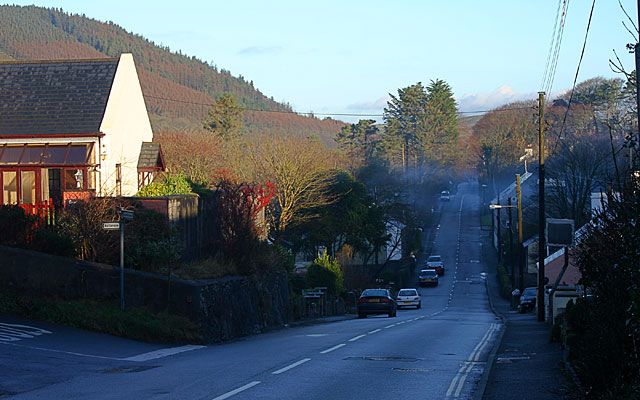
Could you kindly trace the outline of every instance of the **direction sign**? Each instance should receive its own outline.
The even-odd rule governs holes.
[[[120,229],[120,223],[118,222],[105,222],[102,224],[102,228],[105,230],[116,230]]]
[[[121,209],[120,212],[120,218],[123,220],[133,220],[134,216],[134,211],[132,211]]]

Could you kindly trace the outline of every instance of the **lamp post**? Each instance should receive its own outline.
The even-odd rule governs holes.
[[[518,208],[519,212],[518,211],[519,223],[519,228],[521,225],[521,210],[519,210],[518,206],[509,204],[509,205],[494,204],[490,204],[489,207],[492,210],[496,209],[499,210],[504,208],[509,210],[509,215],[511,215],[511,208]],[[515,275],[513,263],[513,256],[512,253],[509,259],[512,264],[511,267],[511,277],[512,285],[516,286],[515,285]],[[519,240],[518,246],[522,246],[521,240]],[[510,225],[510,233],[512,233],[512,229]],[[500,243],[501,239],[500,236],[498,239]],[[510,236],[510,241],[512,244],[512,240]],[[498,247],[501,248],[500,244]],[[511,220],[510,223],[511,226]],[[511,248],[512,250],[512,245]]]

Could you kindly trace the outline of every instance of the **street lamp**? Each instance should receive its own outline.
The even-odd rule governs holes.
[[[518,209],[518,248],[517,257],[520,274],[520,279],[522,282],[522,267],[521,262],[522,232],[522,211],[519,206],[521,204],[519,200],[517,205],[511,205],[511,197],[509,197],[509,205],[494,204],[490,204],[489,207],[492,210],[509,209],[509,231],[510,235],[509,239],[510,249],[510,256],[509,260],[511,265],[510,271],[512,285],[515,286],[516,281],[515,276],[515,270],[513,248],[513,231],[511,221],[511,209],[515,208]],[[498,242],[500,245],[501,239],[499,235]],[[521,281],[519,286],[523,286]]]

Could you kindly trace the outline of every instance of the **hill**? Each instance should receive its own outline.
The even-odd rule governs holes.
[[[329,143],[342,126],[341,122],[329,119],[321,120],[292,113],[290,105],[280,103],[262,93],[251,82],[240,76],[235,78],[230,72],[200,60],[158,45],[142,36],[128,32],[112,22],[103,22],[81,15],[69,14],[59,9],[50,9],[32,6],[1,5],[0,10],[0,60],[42,60],[117,57],[124,52],[132,53],[136,62],[145,99],[154,130],[174,132],[200,129],[209,105],[224,92],[232,93],[244,108],[260,111],[244,111],[246,129],[250,133],[255,132],[282,133],[308,136],[316,135]]]

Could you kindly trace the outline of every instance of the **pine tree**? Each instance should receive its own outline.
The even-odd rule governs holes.
[[[457,105],[451,87],[443,80],[438,79],[432,80],[427,89],[427,97],[424,115],[423,124],[424,130],[421,131],[421,142],[423,146],[423,153],[430,159],[436,161],[444,165],[450,165],[454,163],[456,158],[456,146],[458,135],[458,114]]]
[[[386,123],[386,127],[383,140],[385,145],[385,150],[392,153],[387,153],[387,159],[390,161],[397,159],[399,151],[402,165],[407,170],[411,159],[421,153],[422,122],[425,108],[427,103],[427,94],[422,84],[419,82],[415,84],[398,90],[398,96],[390,95],[391,99],[384,110],[384,118]]]
[[[216,100],[209,111],[206,119],[204,123],[204,128],[218,135],[223,139],[227,140],[239,137],[243,126],[242,119],[242,110],[233,94],[225,93]]]

